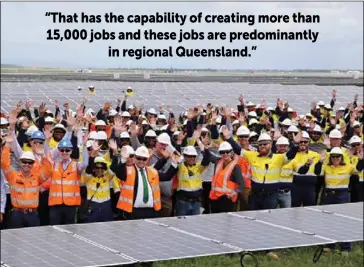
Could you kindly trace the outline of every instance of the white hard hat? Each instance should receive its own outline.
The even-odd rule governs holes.
[[[171,144],[170,136],[166,133],[163,133],[159,135],[157,139],[158,142],[164,144],[168,145]]]
[[[308,113],[304,116],[312,118],[314,116],[310,113]]]
[[[318,105],[316,105],[316,109],[320,109],[320,106]]]
[[[88,139],[97,139],[97,132],[95,131],[91,131],[88,136]]]
[[[154,132],[156,131],[150,130],[149,129],[145,135],[145,137],[157,137],[156,133]]]
[[[167,124],[165,125],[163,125],[160,129],[160,131],[166,131],[167,130],[169,125]]]
[[[130,139],[130,136],[128,132],[123,132],[120,134],[120,138],[126,139]]]
[[[330,154],[331,155],[332,154],[336,154],[343,155],[343,152],[341,148],[339,147],[335,147],[331,149]]]
[[[337,110],[340,111],[345,111],[345,108],[343,107],[341,107]]]
[[[324,106],[326,104],[322,101],[320,101],[316,104],[319,106]]]
[[[278,138],[276,144],[277,145],[289,145],[289,141],[286,137],[282,136]]]
[[[135,155],[141,157],[145,158],[149,158],[149,153],[148,149],[144,146],[139,147],[135,152]]]
[[[150,108],[148,111],[148,113],[155,115],[157,115],[157,113],[155,109],[154,108]]]
[[[128,120],[126,123],[127,126],[130,126],[133,122],[133,120]]]
[[[240,126],[237,130],[237,131],[236,135],[239,136],[245,135],[249,136],[250,132],[250,131],[247,127],[243,125],[244,126]]]
[[[250,117],[254,117],[257,118],[257,113],[254,111],[252,111],[248,113],[249,118]]]
[[[66,131],[66,129],[64,125],[59,123],[60,124],[56,124],[53,129],[53,130],[57,129],[61,129],[65,131]]]
[[[354,135],[349,141],[349,144],[359,143],[362,144],[362,141],[360,137]]]
[[[183,125],[187,125],[188,120],[186,120],[188,119],[184,120]]]
[[[96,113],[95,112],[92,108],[88,108],[86,112],[87,115],[91,115],[92,113]]]
[[[127,89],[132,89],[132,87],[130,86],[128,86]]]
[[[135,150],[130,146],[129,145],[126,145],[122,147],[126,147],[128,155],[129,154],[130,155],[134,155],[135,154]],[[149,157],[149,152],[148,155]]]
[[[129,109],[134,109],[134,106],[133,105],[129,105],[128,108]]]
[[[198,155],[196,149],[195,150],[194,146],[188,146],[183,150],[183,154],[185,155],[192,156],[196,156]]]
[[[98,131],[95,139],[98,140],[107,140],[107,135],[105,131],[99,131],[99,133]]]
[[[166,120],[167,119],[165,115],[163,114],[159,114],[157,118],[157,119],[162,120]]]
[[[322,134],[322,128],[318,125],[316,124],[313,130],[315,132],[321,132]]]
[[[35,158],[33,152],[29,152],[29,151],[27,152],[23,152],[21,156],[20,155],[20,160],[22,159],[26,159],[30,160],[35,161]]]
[[[299,115],[298,119],[301,120],[306,120],[306,116],[304,115]]]
[[[337,129],[334,129],[330,132],[329,137],[330,138],[342,138],[342,136],[341,132]]]
[[[360,126],[361,125],[359,121],[354,121],[353,126],[354,127]]]
[[[290,132],[298,133],[299,132],[298,128],[294,125],[293,125],[289,126],[289,127],[287,131]]]
[[[247,107],[251,107],[255,106],[255,104],[249,101],[246,105]]]
[[[206,127],[202,127],[201,130],[201,132],[209,132],[209,131]]]
[[[254,118],[253,118],[249,120],[249,126],[253,125],[254,124],[259,124],[258,120]]]
[[[240,124],[239,120],[234,120],[232,124],[233,125],[239,125]]]
[[[326,109],[331,110],[332,108],[330,104],[325,104],[324,107]]]
[[[87,148],[92,147],[92,146],[94,142],[94,141],[89,140],[86,142],[86,146]]]
[[[36,125],[32,125],[26,130],[25,134],[28,136],[31,136],[32,134],[33,133],[37,131],[38,131],[38,127],[34,126]]]
[[[227,142],[225,141],[221,143],[219,147],[218,151],[228,151],[232,150],[232,146]]]
[[[123,117],[131,117],[130,113],[128,111],[124,111],[121,115]]]
[[[290,119],[287,118],[285,119],[281,122],[281,125],[285,126],[289,126],[288,127],[292,125],[292,123]]]
[[[257,104],[256,107],[256,109],[261,109],[261,105],[259,104]]]
[[[9,124],[8,120],[5,118],[1,117],[0,121],[0,125],[4,125]]]
[[[220,116],[218,116],[216,120],[216,123],[220,124],[222,121],[222,117]]]
[[[249,138],[259,135],[256,133],[256,132],[252,131],[251,133],[250,131]]]
[[[310,139],[310,137],[308,133],[306,131],[302,131],[302,138]]]
[[[95,125],[96,126],[106,126],[106,125],[105,121],[101,120],[98,120]]]
[[[54,118],[49,116],[47,116],[44,120],[46,123],[49,122],[55,123]]]
[[[112,109],[109,111],[109,116],[114,116],[118,114],[118,112],[116,110]]]
[[[258,142],[263,141],[272,141],[272,140],[269,134],[265,133],[263,133],[259,136],[258,141]]]
[[[148,122],[145,120],[143,120],[142,123],[142,125],[148,125]]]
[[[290,107],[288,107],[287,112],[294,112],[294,110]]]
[[[268,106],[267,111],[273,111],[275,110],[271,107],[269,107]]]

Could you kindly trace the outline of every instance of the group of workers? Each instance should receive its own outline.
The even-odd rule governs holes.
[[[48,110],[45,103],[36,108],[29,102],[21,103],[7,115],[1,114],[1,221],[4,228],[13,228],[80,223],[86,223],[174,216],[183,216],[236,211],[269,209],[343,203],[363,201],[363,105],[357,105],[358,95],[346,107],[334,108],[337,94],[333,90],[331,102],[327,105],[322,101],[312,104],[310,113],[299,115],[284,101],[278,98],[276,108],[267,107],[264,101],[259,104],[245,101],[241,94],[237,109],[210,104],[197,106],[176,117],[171,108],[143,111],[143,107],[127,106],[127,94],[123,102],[118,100],[114,109],[108,101],[98,112],[86,107],[86,99],[78,105],[74,113],[67,102],[61,107],[56,101],[55,112]],[[341,245],[341,251],[348,252],[351,248],[348,242]]]

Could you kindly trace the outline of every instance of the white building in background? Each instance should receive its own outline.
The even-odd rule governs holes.
[[[363,73],[359,71],[348,71],[347,74],[348,74],[354,78],[354,79],[358,79],[363,77]]]

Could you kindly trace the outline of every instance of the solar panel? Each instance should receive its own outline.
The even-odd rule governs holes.
[[[130,260],[76,238],[71,235],[59,231],[50,226],[45,227],[35,227],[1,231],[1,259],[3,263],[10,267],[55,267],[68,267],[105,266],[109,266],[129,264],[134,262]]]
[[[196,237],[177,231],[151,223],[146,222],[142,220],[135,220],[133,221],[125,221],[102,223],[71,225],[60,226],[61,228],[103,245],[142,262],[168,260],[194,257],[224,254],[238,252],[240,250],[220,245],[207,240]]]
[[[327,213],[334,213],[335,215],[345,217],[349,219],[359,220],[363,221],[363,202],[359,202],[357,203],[348,203],[344,205],[343,204],[327,205],[310,207],[306,207],[306,209],[319,211]]]
[[[267,211],[249,212],[241,212],[235,213],[239,216],[246,216],[255,218],[256,220],[260,220],[265,222],[283,227],[304,232],[310,235],[319,236],[338,242],[350,242],[363,240],[363,220],[352,220],[344,217],[326,213],[321,213],[304,208],[290,208],[288,209],[279,209]]]
[[[303,234],[299,231],[292,231],[271,225],[248,219],[244,219],[233,214],[222,214],[215,214],[199,216],[189,216],[182,218],[172,217],[174,218],[165,218],[155,219],[154,221],[172,226],[179,229],[232,245],[240,248],[244,251],[258,251],[270,249],[278,249],[283,248],[307,246],[330,243],[331,241],[311,235]]]

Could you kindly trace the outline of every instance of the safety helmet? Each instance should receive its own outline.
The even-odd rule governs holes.
[[[145,136],[146,137],[157,137],[156,133],[154,133],[156,132],[152,130],[148,130]]]
[[[140,157],[149,158],[149,153],[148,149],[144,146],[139,147],[135,152],[135,155]]]
[[[183,150],[183,154],[189,156],[196,156],[198,155],[196,149],[192,146],[188,146]]]
[[[228,151],[232,150],[232,146],[227,142],[225,141],[221,143],[219,147],[218,151]]]
[[[20,160],[25,159],[35,161],[35,158],[33,152],[29,152],[30,151],[26,152],[23,152],[21,156],[20,155]]]
[[[39,130],[37,126],[33,125],[32,125],[30,126],[29,126],[25,133],[27,136],[31,137],[33,133]]]
[[[65,148],[73,148],[73,146],[70,140],[66,139],[62,140],[61,140],[58,145],[58,149]]]
[[[171,142],[169,135],[167,133],[163,133],[159,135],[157,139],[158,142],[164,144],[168,145],[172,143]]]
[[[329,137],[330,138],[338,138],[338,139],[342,138],[342,136],[341,132],[337,129],[334,129],[330,132]]]
[[[276,144],[277,145],[289,145],[289,140],[285,137],[282,136],[278,138]]]
[[[263,133],[259,136],[258,141],[258,142],[265,141],[272,141],[272,140],[269,134],[265,133]]]
[[[242,125],[244,126],[240,126],[237,130],[236,134],[237,136],[248,135],[250,134],[250,131],[246,126]]]
[[[31,138],[32,140],[37,139],[45,141],[43,140],[45,140],[45,136],[44,136],[43,132],[39,131],[36,131],[32,133]]]
[[[107,140],[107,135],[105,131],[99,131],[98,133],[97,131],[97,135],[95,139],[96,140]]]
[[[330,155],[334,154],[343,155],[343,152],[341,148],[339,147],[335,147],[331,149],[330,154]]]

